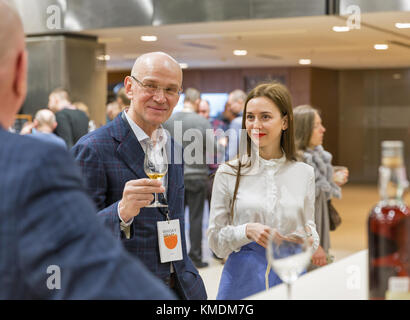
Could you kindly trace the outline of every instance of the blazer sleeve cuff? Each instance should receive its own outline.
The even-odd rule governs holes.
[[[104,225],[109,229],[116,238],[120,239],[121,237],[121,233],[120,220],[118,214],[118,205],[119,201],[118,201],[98,212],[98,214],[99,218],[104,220],[103,221]]]

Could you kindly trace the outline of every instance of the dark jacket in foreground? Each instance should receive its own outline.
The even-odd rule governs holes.
[[[143,264],[129,255],[122,247],[121,243],[111,235],[96,216],[96,208],[83,187],[80,171],[67,151],[57,145],[40,141],[31,137],[12,134],[0,128],[0,299],[166,299],[174,297],[163,284],[147,270]],[[61,286],[54,277],[58,276],[56,268],[61,272]]]

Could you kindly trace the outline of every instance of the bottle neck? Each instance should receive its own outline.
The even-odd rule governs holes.
[[[391,202],[403,202],[403,195],[406,188],[408,187],[409,183],[407,180],[405,167],[402,165],[390,166],[383,165],[379,167],[379,192],[381,200]]]

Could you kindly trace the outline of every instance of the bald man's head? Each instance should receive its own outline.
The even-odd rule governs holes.
[[[7,58],[6,56],[10,56],[13,50],[17,47],[21,47],[22,42],[24,42],[24,33],[22,24],[19,16],[15,9],[10,6],[5,0],[0,0],[0,44],[1,42],[0,51],[0,62]]]
[[[182,86],[182,72],[181,68],[176,60],[167,54],[162,52],[153,52],[142,55],[136,60],[131,72],[131,76],[126,77],[124,83],[125,90],[128,97],[131,101],[130,107],[127,113],[136,124],[149,135],[170,117],[174,108],[178,101]]]
[[[51,110],[47,109],[42,109],[38,111],[37,112],[34,118],[34,122],[37,129],[41,132],[45,132],[47,133],[51,132],[56,128],[57,124],[56,119],[54,114]]]
[[[21,20],[15,9],[14,9],[4,0],[0,0],[0,90],[0,125],[7,129],[13,124],[15,116],[24,101],[26,94],[26,83],[27,55],[25,49],[24,33]]]
[[[180,85],[182,85],[182,70],[178,62],[174,58],[167,54],[163,52],[153,52],[147,53],[142,55],[137,58],[132,69],[131,74],[138,78],[142,73],[146,72],[150,72],[154,68],[159,66],[174,70],[178,73]]]

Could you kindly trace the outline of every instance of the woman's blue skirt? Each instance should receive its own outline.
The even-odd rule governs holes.
[[[264,291],[266,288],[265,277],[267,266],[266,249],[255,242],[253,242],[243,246],[239,252],[234,252],[230,254],[224,266],[220,281],[218,293],[216,299],[219,300],[236,300],[243,299],[257,293]],[[272,287],[282,283],[282,281],[274,271],[270,269],[269,278],[269,287]]]

